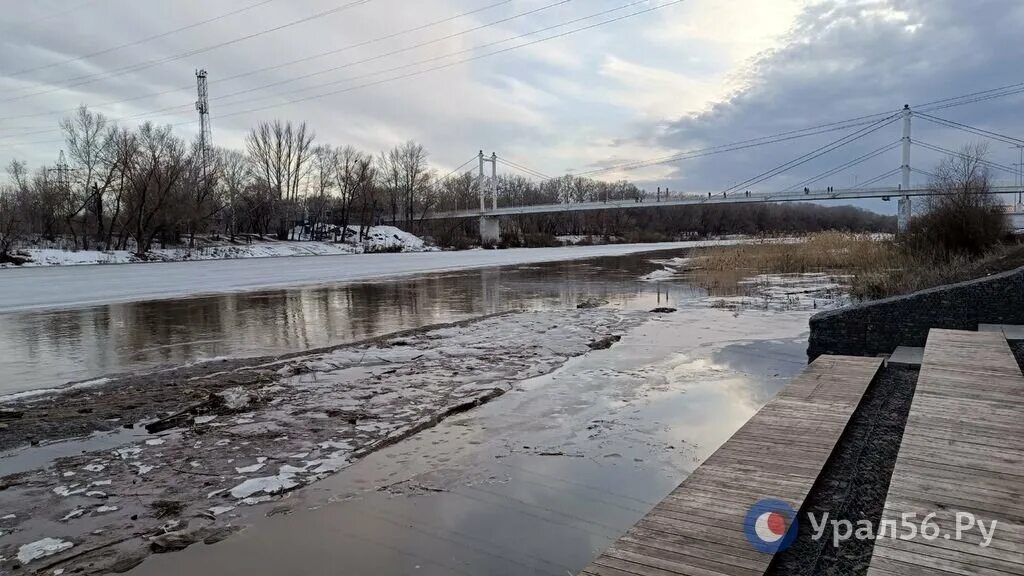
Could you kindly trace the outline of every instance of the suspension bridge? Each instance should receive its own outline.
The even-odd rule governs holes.
[[[934,174],[911,166],[911,151],[913,146],[951,156],[965,156],[963,153],[911,137],[912,119],[916,116],[939,126],[1010,144],[1024,152],[1024,140],[1011,137],[937,117],[925,112],[914,113],[908,105],[901,110],[878,119],[870,117],[854,119],[855,123],[838,121],[839,129],[867,125],[803,155],[724,190],[658,194],[653,200],[645,194],[629,198],[527,205],[498,205],[497,166],[500,162],[543,181],[554,180],[537,171],[501,158],[495,152],[486,157],[482,151],[463,166],[476,159],[479,163],[476,185],[480,203],[479,208],[428,212],[423,218],[429,220],[479,218],[481,241],[496,242],[500,240],[500,218],[524,215],[604,210],[647,209],[680,206],[698,206],[798,202],[844,201],[874,199],[898,201],[898,232],[907,231],[912,215],[912,198],[943,195],[954,192],[927,185],[911,186],[912,172],[934,179]],[[878,131],[897,122],[902,122],[902,136],[896,140],[782,190],[774,191],[752,191],[747,189]],[[974,158],[981,167],[1015,175],[1014,181],[990,179],[989,192],[1001,195],[1016,195],[1016,200],[1005,208],[1015,228],[1024,228],[1024,162],[1011,167],[981,158]],[[838,189],[832,186],[811,188],[818,182],[897,149],[900,153],[900,165],[856,186]],[[677,155],[671,161],[680,160],[743,149],[779,141],[765,138]],[[616,168],[629,169],[652,165],[652,162],[635,162]],[[899,183],[886,185],[876,185],[899,175]],[[834,125],[825,125],[828,129],[809,133],[818,134],[835,129]],[[490,164],[490,177],[485,176],[485,164]]]

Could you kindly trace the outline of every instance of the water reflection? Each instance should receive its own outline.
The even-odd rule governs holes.
[[[108,305],[84,308],[0,315],[0,394],[47,387],[112,374],[224,357],[267,355],[337,344],[395,331],[515,308],[534,309],[571,307],[584,298],[600,298],[627,309],[679,304],[707,295],[709,287],[715,295],[731,295],[740,289],[732,278],[709,285],[706,279],[645,282],[639,278],[661,267],[648,254],[434,274],[381,282],[333,285]],[[681,251],[659,253],[658,259],[682,255]]]

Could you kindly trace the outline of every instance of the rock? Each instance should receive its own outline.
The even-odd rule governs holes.
[[[587,298],[577,304],[577,309],[586,309],[597,308],[604,305],[608,304],[608,301],[604,299],[594,298]]]
[[[621,340],[621,335],[611,335],[599,339],[589,343],[588,347],[593,350],[601,350],[610,348],[615,343]]]
[[[665,307],[660,307],[650,310],[651,313],[673,313],[677,311],[677,308]]]
[[[203,543],[207,545],[211,545],[221,541],[232,535],[232,534],[236,532],[241,528],[234,526],[222,526],[222,527],[210,529],[206,532],[206,536],[203,540]]]
[[[155,553],[164,553],[174,551],[182,550],[195,543],[204,535],[200,531],[188,530],[179,530],[156,536],[151,539],[150,546],[151,550]]]

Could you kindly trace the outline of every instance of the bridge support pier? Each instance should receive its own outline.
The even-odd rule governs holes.
[[[480,236],[482,244],[496,244],[500,242],[500,221],[498,216],[480,216],[479,222]]]
[[[909,230],[912,213],[911,204],[911,198],[908,196],[903,196],[898,200],[897,229],[897,234],[902,235],[908,232]]]

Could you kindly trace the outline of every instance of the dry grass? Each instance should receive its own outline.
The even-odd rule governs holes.
[[[753,244],[747,244],[704,249],[697,254],[701,267],[711,270],[737,270],[742,269],[771,273],[797,273],[827,271],[840,271],[846,273],[899,267],[905,264],[903,254],[892,241],[875,239],[870,236],[838,232],[823,232],[809,235],[791,242],[768,240]]]
[[[765,241],[759,243],[703,249],[695,254],[697,265],[710,271],[748,270],[760,273],[790,273],[827,272],[850,275],[850,293],[854,298],[866,300],[907,293],[939,285],[961,281],[1024,265],[1024,247],[1017,245],[1001,245],[979,258],[960,257],[940,261],[932,255],[915,253],[889,239],[878,239],[863,235],[835,232],[824,232],[810,235],[791,242]]]

